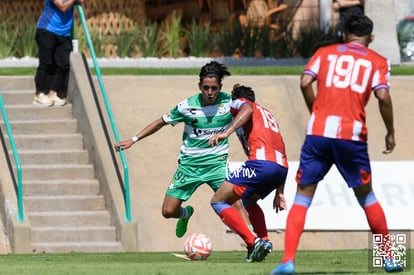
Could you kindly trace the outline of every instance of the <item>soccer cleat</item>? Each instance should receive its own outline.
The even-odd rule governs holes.
[[[66,104],[66,100],[65,99],[61,99],[61,98],[56,95],[58,94],[54,94],[51,96],[49,96],[49,99],[53,102],[53,106],[62,106]]]
[[[289,274],[293,274],[295,273],[295,269],[293,260],[290,260],[285,263],[283,263],[279,264],[275,269],[274,268],[270,274],[271,275],[276,275]]]
[[[266,241],[267,245],[266,249],[268,252],[269,253],[273,250],[273,246],[271,241]]]
[[[248,247],[248,253],[246,259],[245,257],[245,262],[249,263],[252,262],[260,262],[264,260],[268,253],[270,253],[272,249],[272,244],[270,241],[266,241],[259,238],[255,238],[255,245],[252,247]]]
[[[40,107],[48,107],[52,106],[54,102],[46,95],[43,93],[38,93],[40,94],[36,94],[33,101],[33,105]]]
[[[189,220],[193,214],[194,210],[192,206],[189,205],[185,207],[187,209],[188,213],[186,218],[179,218],[178,222],[177,220],[176,231],[176,235],[179,239],[180,238],[186,233],[187,229],[187,225]]]
[[[393,259],[389,258],[385,258],[384,261],[384,268],[386,272],[398,272],[403,271],[403,266],[398,263],[398,262]]]
[[[255,247],[249,247],[247,248],[248,252],[247,250],[247,255],[245,259],[244,259],[246,263],[252,262],[251,259],[251,255],[253,251],[253,248]]]

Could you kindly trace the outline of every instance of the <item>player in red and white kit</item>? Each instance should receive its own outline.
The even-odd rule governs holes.
[[[210,145],[215,146],[231,134],[236,131],[240,141],[248,158],[240,167],[229,173],[226,180],[216,192],[211,201],[212,207],[226,225],[238,234],[245,242],[249,250],[245,262],[262,261],[272,249],[272,244],[267,238],[267,231],[263,212],[256,201],[264,198],[275,189],[274,207],[276,212],[286,209],[286,202],[284,196],[284,185],[288,170],[288,166],[284,143],[276,119],[268,110],[256,103],[254,91],[250,87],[235,85],[232,92],[231,112],[234,118],[231,125],[222,133],[214,135],[209,141]],[[241,198],[249,214],[250,219],[255,230],[259,237],[255,236],[249,229],[239,213],[230,205]]]
[[[395,146],[392,103],[389,91],[390,64],[386,59],[367,47],[372,40],[373,23],[368,17],[362,14],[352,14],[345,20],[344,31],[344,44],[336,44],[320,48],[311,58],[304,71],[301,78],[301,89],[306,103],[311,115],[307,129],[307,135],[301,151],[300,163],[296,177],[298,185],[293,205],[290,210],[287,219],[285,239],[285,252],[281,264],[273,270],[271,274],[295,274],[294,259],[300,236],[304,228],[307,210],[311,204],[318,182],[323,179],[334,163],[348,185],[353,190],[359,203],[365,212],[371,231],[375,234],[382,234],[385,238],[389,233],[385,215],[381,206],[377,200],[372,188],[370,163],[367,147],[367,129],[365,121],[366,114],[364,109],[373,91],[379,102],[379,109],[386,128],[385,143],[386,147],[385,154],[391,153]],[[402,266],[394,260],[390,251],[385,250],[384,267],[387,272],[402,271]],[[313,81],[317,81],[317,93],[316,98],[312,85]]]

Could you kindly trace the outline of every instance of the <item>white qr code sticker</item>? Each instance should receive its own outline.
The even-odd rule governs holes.
[[[383,268],[384,266],[384,262],[388,259],[392,259],[400,265],[406,270],[409,270],[409,256],[410,252],[409,243],[410,245],[409,236],[409,232],[389,232],[391,233],[386,235],[380,234],[372,234],[371,243],[372,252],[370,252],[370,261],[369,265],[370,269]]]

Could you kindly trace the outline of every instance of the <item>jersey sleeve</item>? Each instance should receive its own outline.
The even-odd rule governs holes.
[[[303,74],[309,75],[316,79],[318,74],[319,74],[321,63],[321,54],[320,56],[321,49],[320,49],[315,52],[315,53],[311,58],[307,64],[304,70]]]
[[[242,105],[246,104],[250,104],[249,102],[242,99],[234,99],[231,104],[231,108],[230,110],[233,117],[235,117],[241,109]]]
[[[390,85],[389,86],[390,74],[390,67],[391,69],[390,63],[387,59],[383,59],[378,61],[379,65],[380,64],[374,74],[372,82],[372,88],[374,92],[382,88],[389,89]]]
[[[164,121],[164,122],[173,126],[177,125],[179,123],[184,121],[184,117],[185,117],[179,110],[179,105],[178,105],[173,108],[167,113],[162,116],[162,118]]]

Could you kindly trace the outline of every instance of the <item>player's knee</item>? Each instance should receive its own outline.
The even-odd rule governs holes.
[[[176,213],[176,211],[172,211],[174,210],[167,207],[163,207],[162,210],[162,216],[165,218],[172,218],[176,216],[177,216]]]

